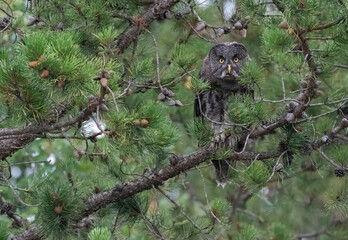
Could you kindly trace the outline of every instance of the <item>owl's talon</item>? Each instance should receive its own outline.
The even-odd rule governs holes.
[[[216,181],[217,183],[217,187],[220,187],[221,186],[223,190],[225,188],[226,184],[226,182],[222,182]]]
[[[225,133],[219,133],[218,135],[217,133],[213,139],[212,146],[217,148],[221,148],[229,146],[228,145],[227,138],[228,140],[228,138]]]
[[[215,136],[215,141],[219,143],[224,142],[225,142],[226,139],[226,135],[223,133],[221,133]]]

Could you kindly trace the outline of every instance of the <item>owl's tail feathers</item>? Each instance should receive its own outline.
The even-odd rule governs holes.
[[[212,160],[212,162],[215,168],[215,171],[216,179],[218,187],[221,186],[224,188],[226,184],[227,174],[228,176],[229,165],[226,160]]]

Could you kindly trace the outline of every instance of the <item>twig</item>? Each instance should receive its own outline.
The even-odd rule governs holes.
[[[263,102],[278,103],[283,103],[288,101],[292,102],[293,101],[299,103],[299,101],[295,99],[285,98],[287,99],[277,100],[273,100],[263,99],[263,98],[259,100],[259,102]]]
[[[259,216],[252,212],[248,210],[239,208],[236,208],[236,210],[240,212],[245,213],[255,218],[261,223],[265,223],[266,221],[260,216]]]
[[[13,188],[18,191],[22,191],[28,193],[32,193],[32,190],[25,189],[16,187]],[[0,186],[6,187],[10,188],[10,186],[4,184],[0,184]]]
[[[208,164],[203,165],[205,166],[196,166],[200,169],[212,166],[214,164],[210,163]],[[193,171],[196,169],[189,169],[191,170],[187,170],[189,171]]]
[[[181,213],[194,227],[203,233],[204,233],[202,229],[194,223],[192,219],[187,215],[186,214],[178,204],[173,200],[164,192],[158,187],[157,187],[153,189],[157,190],[169,200]]]
[[[118,99],[122,97],[127,94],[131,86],[133,81],[131,81],[133,80],[129,81],[128,85],[123,91],[117,98]]]
[[[145,220],[145,224],[146,226],[154,235],[163,240],[166,240],[166,238],[164,238],[157,227],[158,226],[155,226],[153,222],[151,222],[149,218],[145,215],[141,209],[141,207],[137,201],[135,201],[137,204],[139,208],[140,213],[144,220]],[[146,223],[146,222],[150,224],[152,228],[152,230]]]
[[[6,11],[4,9],[0,8],[0,10],[4,12],[9,18],[8,22],[5,27],[3,27],[0,31],[0,33],[5,31],[6,30],[11,26],[12,22],[12,20],[14,17],[13,11],[11,7],[7,1],[3,0],[1,1],[4,2],[10,10],[11,12],[11,14],[10,14]],[[5,17],[4,19],[6,19]]]
[[[101,132],[105,132],[104,131],[101,125],[100,124],[100,123],[92,114],[91,117],[96,124],[96,125]]]
[[[113,235],[116,229],[117,224],[119,215],[119,211],[117,211],[115,218],[115,220],[113,226],[112,233],[111,231],[112,235]]]
[[[186,22],[197,35],[204,40],[208,42],[215,43],[216,43],[216,41],[210,40],[204,37],[200,34],[198,32],[191,24],[184,16],[183,18]]]
[[[15,210],[12,204],[3,201],[0,193],[0,215],[2,214],[6,214],[8,217],[13,219],[13,225],[17,227],[22,227],[23,225],[22,221],[18,219],[15,215],[14,210]]]
[[[204,177],[200,169],[196,166],[196,168],[200,174],[203,185],[204,191],[206,202],[210,212],[214,219],[216,219],[220,224],[225,225],[213,212],[210,205],[207,193],[206,188]]]
[[[156,55],[156,61],[157,69],[156,67],[157,73],[157,82],[161,90],[162,92],[163,90],[163,88],[161,84],[160,73],[160,67],[159,58],[158,47],[156,38],[153,34],[152,32],[147,29],[144,30],[149,33],[152,37],[154,42]]]
[[[247,169],[251,169],[250,168],[258,158],[260,156],[260,152],[259,154],[257,154],[252,162],[247,168]]]
[[[324,159],[330,163],[332,165],[337,168],[341,169],[348,170],[348,168],[341,166],[331,159],[320,149],[316,149]]]
[[[116,111],[119,112],[119,108],[117,102],[115,98],[115,96],[113,92],[110,88],[111,87],[107,86],[106,87],[111,94],[112,96],[113,101],[115,105]]]
[[[326,232],[325,228],[324,230],[317,232],[313,233],[301,234],[296,236],[297,239],[299,240],[313,238],[317,239],[320,235],[322,235],[326,233]]]
[[[309,106],[314,106],[329,105],[343,102],[348,101],[348,98],[344,98],[339,100],[329,102],[325,102],[319,103],[310,104]],[[344,102],[343,104],[345,104]],[[347,67],[348,69],[348,66]]]
[[[205,26],[209,28],[215,29],[219,29],[223,27],[218,26],[214,26],[209,24],[200,17],[194,8],[194,7],[189,4],[185,1],[180,1],[182,2],[191,8],[192,13],[193,13],[198,20],[200,22],[204,23]]]
[[[334,40],[334,38],[332,37],[306,37],[305,40]]]
[[[14,163],[10,165],[12,166],[25,164],[38,163],[49,163],[52,161],[50,160],[47,160],[43,161],[30,161],[26,162]]]
[[[340,134],[335,134],[335,137],[341,140],[348,142],[348,137],[344,136]]]
[[[281,77],[282,86],[283,96],[283,100],[284,106],[286,103],[286,99],[285,101],[286,97],[285,86],[283,77]]]
[[[323,113],[315,116],[306,118],[299,120],[298,120],[293,123],[300,123],[313,120],[313,119],[317,119],[324,116],[328,115],[337,111],[337,109],[333,109],[335,110],[332,110],[328,112]]]
[[[216,0],[214,1],[217,6],[218,10],[223,21],[226,26],[227,24],[227,20],[225,18],[224,13],[224,9],[220,7],[218,0]]]
[[[275,165],[274,165],[272,173],[268,179],[267,179],[266,183],[270,181],[274,175],[277,170],[276,169],[277,165],[278,167],[279,161],[280,161],[282,156],[287,152],[287,150],[283,152],[282,152],[280,156],[278,158]]]
[[[251,133],[253,132],[251,131],[247,136],[242,150],[239,152],[236,153],[239,154],[240,154],[244,152],[248,143],[249,138]]]
[[[171,85],[180,80],[185,76],[187,75],[191,75],[192,72],[196,71],[196,69],[192,69],[194,70],[191,70],[187,72],[186,71],[182,74],[177,77],[172,81],[168,83],[164,84],[163,83],[163,87],[166,87]]]
[[[8,185],[12,191],[19,202],[25,206],[30,207],[34,207],[39,206],[38,204],[34,205],[28,204],[23,201],[20,197],[16,190],[15,189],[15,188],[6,177],[3,173],[4,172],[0,171],[0,175],[2,178]]]
[[[320,25],[310,28],[305,31],[307,31],[320,30],[326,29],[334,26],[338,24],[343,21],[346,17],[347,16],[342,16],[344,17],[341,17],[335,21],[334,21],[330,23]]]
[[[348,66],[346,65],[338,64],[334,64],[332,65],[339,68],[348,69]]]

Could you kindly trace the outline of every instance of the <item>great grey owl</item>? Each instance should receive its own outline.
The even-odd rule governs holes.
[[[249,60],[249,56],[246,47],[242,44],[235,42],[227,42],[218,44],[213,47],[205,58],[198,77],[203,81],[208,81],[212,84],[210,89],[202,93],[195,99],[194,110],[195,117],[200,117],[211,124],[214,130],[215,136],[214,142],[223,143],[227,141],[225,131],[229,126],[229,120],[227,114],[227,105],[229,97],[233,94],[249,94],[253,95],[253,90],[242,87],[239,83],[239,79],[241,75],[241,69],[244,63]],[[215,170],[216,177],[218,184],[224,186],[228,172],[229,164],[227,160],[212,160]]]

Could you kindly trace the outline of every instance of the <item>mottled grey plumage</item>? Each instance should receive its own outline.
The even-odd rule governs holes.
[[[226,142],[226,137],[224,132],[228,127],[227,104],[229,98],[232,94],[241,93],[252,93],[252,90],[244,88],[240,85],[238,80],[241,75],[241,68],[244,62],[249,60],[249,56],[247,50],[244,45],[236,42],[225,42],[217,45],[213,47],[205,58],[199,76],[202,81],[211,81],[211,88],[207,91],[201,93],[195,101],[194,108],[195,117],[201,117],[212,124],[215,134],[215,141],[220,142]],[[226,180],[229,168],[227,160],[213,160],[212,162],[215,167],[217,181],[223,184]]]

